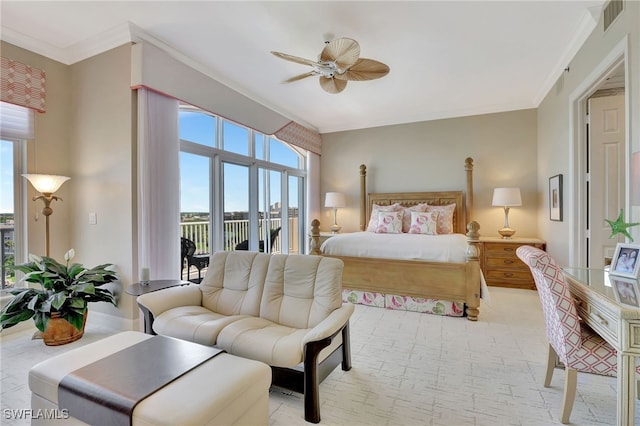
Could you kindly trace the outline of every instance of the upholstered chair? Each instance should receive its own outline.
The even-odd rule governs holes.
[[[530,269],[536,284],[541,303],[546,326],[546,331],[549,342],[549,351],[544,386],[549,388],[557,358],[563,363],[565,368],[565,385],[561,418],[563,424],[568,423],[575,398],[577,382],[577,372],[590,373],[615,377],[617,368],[617,351],[605,341],[580,319],[562,271],[551,256],[542,250],[529,246],[520,246],[515,253]]]

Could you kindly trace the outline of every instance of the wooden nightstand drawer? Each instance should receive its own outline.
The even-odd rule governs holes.
[[[522,269],[522,267],[526,265],[515,256],[513,258],[509,257],[510,258],[504,257],[487,257],[485,265],[486,269],[495,268],[495,267],[504,268],[511,268]]]
[[[491,281],[500,280],[505,283],[512,281],[516,281],[523,282],[529,284],[533,284],[533,278],[528,270],[503,270],[487,268],[485,275],[485,279],[488,283]]]
[[[533,246],[543,250],[545,249],[545,242],[535,238],[521,238],[503,239],[495,237],[481,237],[481,267],[486,281],[488,285],[516,288],[535,289],[535,283],[528,267],[517,256],[516,251],[520,246],[525,245]]]
[[[486,255],[489,257],[495,256],[500,257],[509,257],[517,260],[516,250],[520,245],[509,243],[485,243],[484,247]]]

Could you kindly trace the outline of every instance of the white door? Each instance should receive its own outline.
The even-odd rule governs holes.
[[[590,232],[588,257],[589,267],[600,268],[604,267],[604,257],[612,257],[618,239],[609,239],[610,229],[604,219],[615,220],[624,204],[625,184],[625,125],[624,94],[612,96],[589,98],[589,189],[588,224]]]

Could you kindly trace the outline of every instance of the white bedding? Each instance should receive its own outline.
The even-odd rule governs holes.
[[[328,255],[343,256],[350,256],[376,258],[415,259],[443,262],[466,262],[467,237],[462,234],[430,235],[418,234],[386,234],[370,232],[355,232],[357,233],[339,234],[327,239],[321,246],[321,252]]]

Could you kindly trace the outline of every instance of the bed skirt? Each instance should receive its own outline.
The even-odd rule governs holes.
[[[351,303],[397,310],[402,310],[448,316],[460,317],[464,315],[464,303],[460,302],[431,299],[419,298],[407,296],[403,296],[344,289],[342,293],[343,302],[347,302]]]

